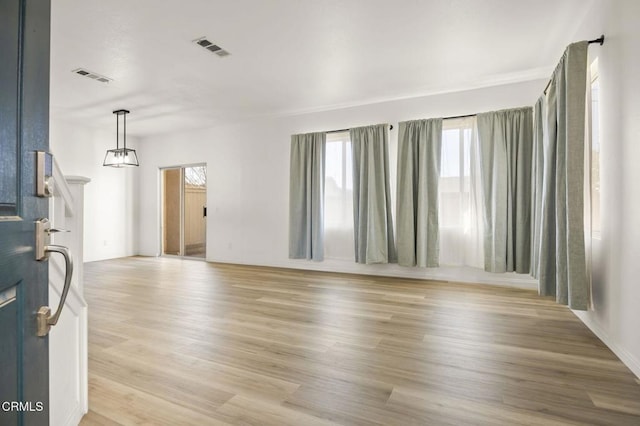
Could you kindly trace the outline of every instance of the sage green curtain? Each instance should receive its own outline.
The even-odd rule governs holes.
[[[305,134],[291,135],[290,162],[289,232],[289,258],[296,259],[310,259],[316,261],[322,261],[324,256],[324,228],[323,224],[326,138],[326,133],[311,133]]]
[[[567,304],[571,309],[584,310],[588,309],[589,293],[589,282],[587,277],[584,235],[584,167],[585,112],[587,80],[587,42],[583,41],[569,45],[554,72],[547,94],[547,106],[544,173],[544,196],[542,201],[541,218],[539,270],[539,291],[541,295],[555,296],[558,303]]]
[[[492,272],[506,272],[529,273],[531,256],[531,166],[533,130],[533,113],[530,107],[477,114],[477,122],[479,138],[481,166],[481,177],[484,201],[484,238],[485,270]]]
[[[531,275],[535,278],[539,278],[540,249],[541,231],[541,215],[543,195],[544,159],[544,118],[546,113],[545,96],[539,98],[534,107],[534,125],[532,157],[532,217],[531,222],[532,226],[531,249]]]
[[[353,201],[354,223],[355,257],[357,263],[392,263],[396,261],[396,253],[394,243],[389,177],[388,144],[388,138],[387,125],[376,125],[349,129],[352,150],[353,172]]]
[[[403,266],[436,267],[439,265],[438,185],[440,171],[442,136],[442,119],[430,119],[403,122],[399,123],[397,171],[397,251],[398,263]]]

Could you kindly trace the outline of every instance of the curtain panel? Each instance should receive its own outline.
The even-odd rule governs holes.
[[[305,134],[291,135],[290,162],[289,232],[289,259],[307,259],[317,261],[322,261],[324,256],[324,224],[323,226],[325,171],[326,133],[311,133]]]
[[[388,149],[388,136],[387,125],[375,125],[350,129],[350,133],[353,167],[353,202],[355,258],[356,262],[365,264],[380,263],[396,263],[390,192]]]
[[[484,240],[485,270],[492,272],[506,272],[529,273],[531,257],[531,177],[533,134],[533,113],[531,107],[478,114],[477,121],[480,148],[481,174],[484,202]]]
[[[531,249],[531,276],[537,279],[539,278],[540,251],[542,210],[543,194],[544,160],[544,141],[545,127],[546,106],[545,97],[541,96],[537,101],[534,108],[534,123],[532,163],[532,218],[531,222],[532,226]]]
[[[554,72],[547,94],[546,123],[544,141],[543,195],[541,209],[539,266],[538,270],[540,295],[555,296],[558,303],[569,305],[570,309],[584,310],[588,308],[590,293],[586,265],[584,234],[584,184],[585,118],[587,80],[587,41],[570,44]]]
[[[442,119],[434,119],[399,122],[397,173],[397,253],[398,263],[403,266],[439,267],[439,252],[438,185],[440,172],[442,137]]]

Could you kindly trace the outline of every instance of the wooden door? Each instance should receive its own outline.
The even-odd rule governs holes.
[[[174,255],[183,255],[181,226],[182,216],[182,168],[175,168],[162,170],[163,192],[162,202],[163,206],[163,254]]]
[[[48,263],[35,261],[35,220],[48,216],[48,199],[36,197],[35,169],[36,151],[48,151],[50,2],[45,0],[0,0],[0,266],[0,425],[44,425],[48,423],[49,403],[48,338],[36,336],[36,313],[39,307],[48,305]]]

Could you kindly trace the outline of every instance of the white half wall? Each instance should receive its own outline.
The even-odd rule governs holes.
[[[636,0],[601,0],[594,4],[575,40],[592,39],[605,33],[606,38],[603,46],[590,46],[591,59],[598,55],[600,88],[601,206],[602,235],[600,240],[593,240],[593,271],[592,275],[593,305],[589,312],[575,312],[622,360],[640,378],[640,263],[639,259],[640,247],[640,126],[640,46],[640,3]]]
[[[49,204],[49,219],[58,227],[70,230],[70,233],[60,233],[52,235],[52,243],[68,247],[73,257],[74,269],[69,292],[57,325],[49,331],[49,370],[50,424],[64,426],[78,425],[82,417],[88,410],[87,335],[88,308],[83,294],[83,210],[84,190],[86,179],[79,177],[66,179],[69,198],[62,195],[64,191],[56,192]],[[58,255],[51,255],[49,261],[49,304],[53,310],[57,308],[63,289],[66,270],[62,257]],[[62,188],[62,185],[56,180],[57,188]]]
[[[349,261],[329,260],[318,263],[288,259],[288,223],[289,151],[291,134],[344,128],[380,123],[395,124],[390,136],[391,187],[395,193],[395,173],[398,121],[441,116],[459,115],[533,104],[546,85],[546,79],[475,90],[394,101],[336,110],[285,117],[272,117],[185,133],[158,136],[140,141],[140,255],[157,256],[160,252],[159,167],[207,162],[208,176],[207,260],[211,261],[371,274],[463,281],[506,282],[532,288],[535,282],[527,276],[511,274],[490,274],[469,268],[405,268],[394,265],[359,265]]]
[[[138,170],[129,168],[118,169],[102,166],[106,150],[115,148],[115,127],[109,131],[86,128],[57,119],[53,116],[50,121],[50,149],[65,175],[75,175],[88,177],[92,180],[85,188],[84,233],[84,261],[92,261],[129,256],[137,254],[137,233],[136,229],[138,210]],[[134,138],[127,137],[128,144],[135,148],[136,142]]]

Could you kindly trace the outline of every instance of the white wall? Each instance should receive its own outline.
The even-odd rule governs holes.
[[[531,287],[534,282],[526,276],[489,274],[469,268],[439,268],[435,269],[403,268],[396,265],[358,265],[353,262],[329,260],[320,263],[288,260],[288,222],[289,156],[290,134],[335,129],[386,122],[396,125],[398,121],[439,116],[458,115],[533,104],[546,85],[545,80],[500,86],[490,88],[389,102],[289,117],[274,117],[209,129],[150,138],[140,142],[141,179],[140,206],[140,254],[154,256],[160,253],[159,190],[159,167],[206,162],[208,169],[208,185],[207,260],[212,261],[401,276],[427,277],[468,281],[509,282]],[[391,131],[390,146],[392,177],[392,187],[395,188],[395,173],[397,129]]]
[[[599,57],[601,125],[600,143],[601,147],[601,202],[602,239],[593,241],[593,309],[586,313],[577,313],[582,320],[640,377],[640,242],[640,101],[640,3],[636,0],[608,0],[597,2],[588,14],[583,26],[576,35],[575,40],[595,38],[604,33],[607,38],[603,47],[590,46],[590,55]]]
[[[50,123],[50,149],[65,175],[75,175],[89,177],[91,181],[85,188],[84,235],[84,261],[93,261],[135,255],[137,251],[137,237],[136,226],[138,211],[138,170],[126,168],[120,169],[101,166],[106,150],[115,148],[115,129],[95,130],[68,123],[52,117]],[[136,139],[128,137],[126,142],[136,149]]]

